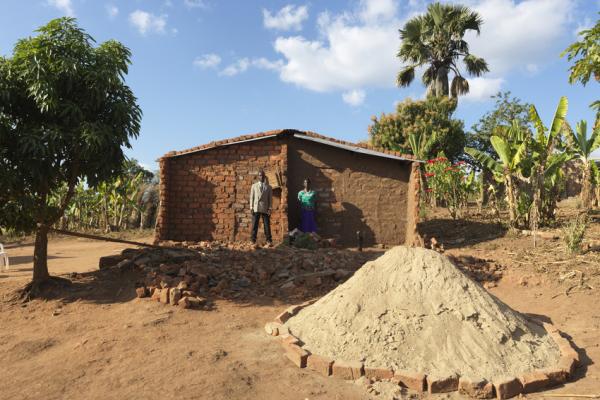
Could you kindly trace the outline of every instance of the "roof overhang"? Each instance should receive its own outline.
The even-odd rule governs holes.
[[[335,147],[349,151],[362,154],[379,157],[397,160],[401,161],[414,162],[424,162],[422,161],[398,156],[356,146],[353,146],[324,139],[310,136],[298,133],[295,133],[293,136],[300,139],[311,141]]]

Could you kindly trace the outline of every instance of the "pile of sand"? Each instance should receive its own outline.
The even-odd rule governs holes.
[[[329,293],[314,304],[303,309],[286,323],[290,330],[305,343],[304,347],[313,353],[339,360],[364,362],[368,367],[391,367],[396,370],[404,370],[446,376],[457,373],[465,377],[492,379],[507,376],[516,376],[555,364],[560,357],[558,348],[542,327],[531,322],[490,294],[486,290],[466,276],[445,257],[431,250],[399,246],[392,249],[376,260],[367,263],[346,282]]]

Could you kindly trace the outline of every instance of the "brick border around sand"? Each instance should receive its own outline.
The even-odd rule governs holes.
[[[533,322],[543,327],[559,348],[560,358],[556,365],[541,369],[537,369],[517,377],[492,379],[492,383],[484,379],[478,380],[470,380],[463,378],[458,375],[446,376],[427,375],[417,371],[395,371],[390,368],[372,368],[360,362],[345,360],[335,360],[312,353],[303,348],[303,342],[289,331],[283,324],[305,307],[312,304],[317,300],[311,300],[288,308],[277,316],[273,322],[268,322],[265,326],[265,330],[269,335],[278,337],[287,357],[298,367],[311,369],[325,376],[331,376],[348,380],[354,380],[364,376],[371,379],[389,381],[418,392],[439,393],[458,391],[462,394],[475,398],[484,399],[496,398],[501,399],[507,399],[519,395],[544,390],[567,382],[573,375],[575,368],[580,362],[579,355],[573,345],[554,325],[547,323]]]

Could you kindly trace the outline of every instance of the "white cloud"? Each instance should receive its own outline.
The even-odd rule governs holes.
[[[302,24],[308,17],[308,10],[307,6],[302,6],[286,5],[275,14],[272,14],[268,9],[263,9],[263,23],[265,28],[286,31],[292,30],[299,31],[302,29]]]
[[[284,64],[282,60],[278,60],[272,61],[265,58],[258,58],[252,60],[252,66],[253,66],[259,69],[263,69],[277,71],[281,69],[283,65]]]
[[[106,10],[106,11],[110,19],[114,19],[119,13],[119,11],[118,7],[112,4],[108,4],[105,6]]]
[[[343,93],[342,96],[343,101],[348,104],[354,107],[355,107],[359,106],[363,104],[366,97],[365,90],[355,89],[354,90],[348,91]]]
[[[48,0],[48,4],[56,8],[62,12],[66,15],[71,17],[75,16],[75,13],[72,4],[71,0]]]
[[[140,10],[136,10],[129,15],[129,20],[132,25],[136,28],[141,35],[145,35],[148,33],[157,33],[161,34],[165,33],[167,15],[157,16],[153,14]]]
[[[204,0],[184,0],[184,5],[189,8],[206,8],[206,4]]]
[[[491,73],[497,75],[503,74],[513,69],[527,69],[527,65],[543,65],[548,62],[555,59],[562,49],[559,39],[564,38],[576,0],[525,0],[517,2],[516,0],[472,0],[465,3],[481,15],[484,21],[480,37],[469,31],[466,36],[472,52],[476,55],[484,58],[489,64]]]
[[[242,58],[233,63],[229,65],[218,74],[228,76],[233,76],[237,75],[246,71],[251,64],[250,60],[247,58]]]
[[[309,40],[301,36],[278,37],[274,43],[275,50],[285,58],[285,63],[280,72],[280,79],[311,90],[322,92],[336,90],[350,90],[362,87],[394,87],[395,77],[401,66],[396,54],[399,43],[397,30],[399,25],[394,19],[373,24],[358,20],[345,14],[333,17],[323,13],[319,18],[322,40]]]
[[[469,93],[465,95],[460,97],[460,99],[477,102],[490,100],[491,96],[499,92],[505,79],[499,78],[490,78],[476,77],[468,79],[469,85]]]
[[[194,58],[193,65],[199,68],[205,69],[212,68],[217,68],[221,62],[221,58],[219,55],[213,53],[205,54],[201,56]]]
[[[380,20],[386,20],[393,19],[397,12],[397,5],[396,1],[392,0],[361,0],[362,11],[360,11],[360,16],[363,21],[368,22],[376,22]]]

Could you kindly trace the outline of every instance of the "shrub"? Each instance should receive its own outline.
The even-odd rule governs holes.
[[[581,215],[567,223],[563,228],[563,235],[566,246],[568,252],[572,254],[577,253],[581,250],[581,244],[583,240],[587,226],[587,218],[585,215]]]
[[[453,164],[446,158],[442,156],[427,161],[425,177],[427,178],[428,192],[438,200],[444,203],[448,209],[453,219],[458,218],[460,209],[466,204],[469,194],[473,189],[473,176],[468,176],[466,170],[465,163],[461,161]]]

